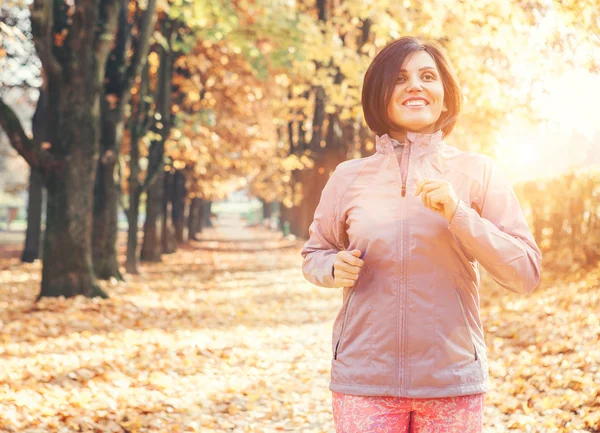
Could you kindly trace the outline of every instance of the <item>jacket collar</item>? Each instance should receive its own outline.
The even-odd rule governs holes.
[[[376,151],[385,154],[394,153],[394,148],[398,146],[408,144],[411,148],[411,154],[418,157],[435,151],[443,145],[442,137],[443,135],[442,130],[439,130],[434,133],[420,133],[409,131],[406,136],[407,140],[403,143],[400,143],[396,140],[390,137],[387,133],[380,136],[376,135]]]

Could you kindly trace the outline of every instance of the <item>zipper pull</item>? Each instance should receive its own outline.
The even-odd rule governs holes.
[[[405,197],[406,193],[406,186],[404,183],[402,186],[402,197]]]

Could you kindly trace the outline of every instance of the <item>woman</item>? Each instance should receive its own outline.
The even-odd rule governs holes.
[[[374,59],[364,77],[362,102],[366,123],[376,135],[376,152],[367,158],[348,160],[338,165],[324,188],[302,253],[304,278],[321,287],[343,287],[343,304],[333,326],[331,381],[334,420],[337,433],[428,432],[481,432],[484,394],[488,389],[488,369],[483,329],[479,314],[479,262],[500,286],[517,293],[530,293],[539,282],[542,257],[511,186],[492,158],[476,152],[462,151],[446,144],[443,139],[452,131],[460,110],[461,92],[444,52],[434,44],[424,44],[414,37],[403,37],[387,45]]]

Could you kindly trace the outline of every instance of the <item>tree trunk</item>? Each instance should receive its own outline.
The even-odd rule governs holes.
[[[317,168],[312,170],[303,170],[295,173],[294,182],[295,185],[300,185],[302,189],[302,201],[299,205],[292,208],[290,212],[290,232],[299,237],[307,237],[308,233],[308,228],[312,220],[320,195],[311,193],[315,191],[314,187],[320,174]],[[315,167],[317,164],[317,160],[319,153],[315,157]]]
[[[197,223],[196,227],[197,229],[197,233],[202,233],[203,228],[205,227],[204,225],[206,210],[205,201],[204,199],[200,199],[198,206]]]
[[[263,199],[261,198],[260,200],[263,206],[262,208],[263,216],[263,220],[266,219],[271,218],[272,216],[272,203],[267,202]]]
[[[154,117],[149,108],[149,104],[145,99],[150,93],[149,66],[147,62],[144,66],[141,77],[141,83],[134,112],[130,119],[130,173],[128,181],[129,197],[129,207],[127,211],[128,223],[128,231],[126,269],[128,273],[135,274],[139,273],[137,265],[138,249],[138,222],[139,218],[141,197],[144,187],[141,185],[140,178],[141,169],[140,164],[140,138],[144,136],[151,124]],[[151,177],[155,175],[156,171],[149,166],[147,182],[150,183]]]
[[[131,189],[132,186],[130,182],[130,194],[129,195],[130,199],[129,208],[127,213],[128,223],[127,248],[126,271],[131,274],[138,274],[137,261],[138,237],[138,224],[140,200],[139,185],[135,186],[135,191]]]
[[[129,207],[127,211],[128,224],[126,264],[126,271],[131,274],[138,274],[139,272],[137,265],[138,235],[138,224],[141,196],[141,187],[139,179],[140,170],[139,161],[139,118],[138,115],[132,123],[131,129],[130,157],[130,175],[128,180],[129,194]],[[142,109],[143,105],[139,104],[138,110]]]
[[[212,213],[211,209],[212,205],[212,201],[210,200],[204,200],[203,213],[203,227],[209,227],[207,228],[213,227],[212,221],[211,219]]]
[[[173,174],[170,172],[165,172],[163,179],[163,195],[162,212],[163,222],[162,226],[163,232],[162,231],[163,253],[166,254],[170,254],[176,252],[176,246],[175,233],[171,216],[172,215],[173,193]]]
[[[30,173],[28,193],[27,223],[26,238],[21,260],[26,263],[31,263],[39,258],[41,235],[42,210],[43,200],[43,178],[37,169],[31,168]]]
[[[93,223],[92,242],[94,270],[98,278],[123,280],[117,257],[118,211],[120,192],[119,177],[116,173],[123,127],[123,116],[114,110],[110,110],[107,100],[103,100],[101,104],[103,113],[102,120],[103,125],[101,137],[101,157],[98,162],[96,179],[94,190]]]
[[[283,233],[286,222],[291,226],[292,225],[293,215],[294,209],[298,209],[296,208],[290,208],[286,206],[282,202],[279,228]]]
[[[295,183],[299,183],[302,187],[303,199],[299,206],[293,208],[290,224],[291,233],[299,237],[305,238],[308,237],[308,229],[320,197],[320,189],[316,189],[319,183],[319,178],[323,177],[323,163],[324,153],[330,150],[327,148],[321,148],[321,142],[323,139],[323,128],[326,114],[325,111],[325,100],[326,96],[322,87],[316,87],[314,116],[313,119],[313,133],[310,144],[310,147],[315,164],[312,169],[295,173]]]
[[[124,127],[125,109],[130,99],[131,90],[136,79],[139,79],[146,62],[149,46],[149,41],[154,25],[156,0],[151,0],[147,2],[145,11],[136,24],[136,36],[130,63],[128,65],[128,53],[134,26],[129,20],[128,0],[120,0],[123,2],[119,19],[119,25],[116,40],[107,63],[104,82],[106,91],[102,100],[102,115],[101,156],[98,165],[98,173],[95,186],[94,196],[93,262],[97,276],[106,279],[113,277],[122,280],[117,257],[118,211],[121,194],[119,168],[118,164]]]
[[[186,181],[184,173],[180,170],[176,170],[173,176],[172,220],[175,232],[175,238],[178,243],[184,243],[185,212],[186,186]]]
[[[188,219],[188,240],[196,240],[198,232],[201,228],[201,222],[200,218],[201,214],[201,206],[202,202],[200,198],[195,197],[191,199],[189,206]]]
[[[38,169],[30,166],[30,172],[28,192],[27,225],[26,238],[21,260],[28,263],[34,262],[40,255],[41,232],[44,180],[42,175]],[[40,149],[40,144],[48,139],[48,133],[47,129],[49,112],[48,111],[48,102],[49,96],[45,85],[40,91],[35,112],[32,119],[33,145]]]
[[[92,265],[92,253],[91,242],[93,191],[98,153],[100,119],[99,114],[99,104],[107,56],[110,51],[110,42],[114,37],[119,6],[115,1],[75,2],[70,32],[62,46],[52,52],[53,42],[51,5],[36,0],[31,14],[34,39],[48,77],[49,105],[52,109],[49,124],[50,152],[59,163],[46,176],[47,196],[46,229],[44,239],[42,286],[38,299],[47,296],[61,296],[70,297],[81,294],[87,297],[108,297],[97,284]],[[54,57],[55,52],[61,52],[62,56]]]
[[[169,134],[171,123],[171,93],[173,65],[175,57],[170,48],[161,47],[160,54],[160,61],[157,84],[156,109],[160,121],[155,123],[153,127],[153,132],[161,134],[161,138],[154,141],[151,145],[148,167],[148,176],[151,170],[156,173],[152,177],[147,196],[147,218],[144,227],[144,239],[140,259],[148,261],[160,261],[163,250],[163,234],[165,230],[163,226],[164,217],[163,213],[164,183],[164,144]],[[161,25],[161,32],[168,41],[171,37],[170,33],[175,30],[173,24],[164,19]]]
[[[144,90],[140,90],[140,94],[139,103],[135,115],[130,124],[130,173],[128,181],[129,197],[129,206],[127,212],[128,225],[126,263],[125,267],[127,272],[131,274],[138,274],[139,272],[137,265],[138,235],[138,229],[139,210],[141,195],[141,187],[139,179],[140,169],[139,161],[140,157],[139,152],[139,146],[140,110],[144,109],[142,94]]]
[[[56,108],[56,122],[51,123],[57,126],[52,129],[52,148],[68,150],[69,161],[64,165],[62,170],[52,173],[47,182],[47,204],[43,259],[42,286],[38,299],[45,296],[54,297],[60,296],[71,297],[79,294],[89,297],[108,297],[97,284],[92,265],[91,243],[93,187],[96,169],[99,121],[98,110],[98,98],[90,97],[89,91],[84,88],[80,88],[83,75],[97,75],[97,70],[85,70],[82,65],[81,75],[61,87],[60,91],[51,85],[51,94],[50,105]]]
[[[146,220],[144,226],[144,237],[140,256],[142,261],[160,262],[163,249],[161,237],[163,231],[162,227],[163,221],[162,213],[163,201],[163,180],[164,172],[162,169],[162,151],[161,158],[160,167],[148,189],[146,203]]]
[[[52,139],[53,149],[70,149],[69,157],[70,161],[59,171],[52,173],[47,182],[47,197],[46,228],[44,240],[44,255],[41,292],[38,299],[45,296],[55,297],[60,296],[71,297],[80,294],[90,297],[95,296],[108,297],[95,282],[91,256],[92,196],[96,164],[99,120],[98,116],[97,103],[74,85],[65,83],[59,91],[55,86],[50,85],[50,105],[57,108],[53,113],[57,118],[51,123],[57,125],[52,130]],[[94,74],[98,72],[81,70],[81,74]]]

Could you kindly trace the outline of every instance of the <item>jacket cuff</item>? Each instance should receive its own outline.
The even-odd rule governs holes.
[[[324,262],[324,269],[326,274],[323,278],[324,285],[328,287],[335,287],[334,282],[334,270],[333,266],[337,255],[337,253],[328,256]]]
[[[322,250],[311,253],[310,262],[307,261],[308,257],[305,260],[303,267],[303,274],[306,279],[313,284],[322,287],[331,288],[335,288],[333,273],[333,266],[338,250],[330,250],[326,251]]]
[[[468,211],[465,207],[466,205],[463,201],[459,199],[456,210],[452,218],[448,224],[448,230],[449,228],[452,232],[461,226],[464,226],[465,219],[469,218],[468,217]]]

